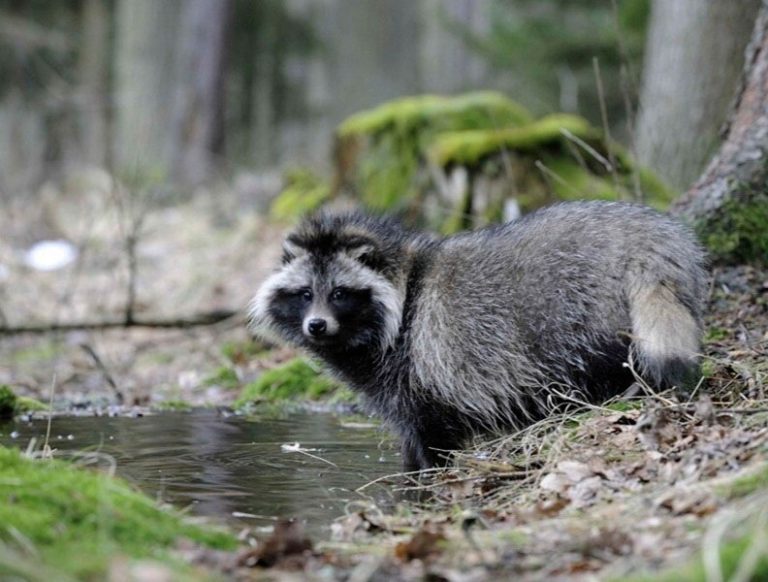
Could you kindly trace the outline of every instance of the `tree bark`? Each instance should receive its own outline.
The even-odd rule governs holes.
[[[169,176],[170,164],[167,156],[170,112],[173,95],[173,77],[175,45],[178,16],[180,12],[180,0],[118,0],[116,21],[115,86],[113,160],[118,174],[134,175],[139,179],[142,175]]]
[[[464,90],[468,87],[478,87],[486,85],[491,81],[487,60],[468,47],[466,41],[462,39],[456,28],[464,27],[467,33],[481,37],[487,36],[491,27],[491,2],[477,2],[473,0],[424,0],[417,5],[421,8],[421,25],[419,62],[421,91],[453,94]]]
[[[177,74],[174,92],[170,154],[173,164],[172,177],[180,184],[195,185],[209,178],[219,156],[223,153],[223,137],[226,42],[231,7],[229,0],[187,0],[183,5],[181,24],[177,53]]]
[[[108,139],[108,122],[106,101],[108,72],[109,22],[110,15],[104,0],[86,0],[83,6],[83,39],[79,63],[81,91],[82,96],[79,111],[83,148],[83,155],[86,162],[103,167],[108,165],[109,144]]]
[[[654,0],[648,34],[640,109],[637,127],[636,149],[639,161],[655,170],[672,185],[681,189],[687,188],[702,170],[718,143],[718,129],[726,118],[733,88],[738,81],[746,46],[761,0]]]
[[[763,0],[747,51],[742,80],[731,110],[722,145],[702,175],[673,208],[673,213],[678,214],[697,226],[705,240],[715,235],[730,238],[731,249],[726,249],[730,258],[768,260],[768,223],[768,202],[768,0]]]

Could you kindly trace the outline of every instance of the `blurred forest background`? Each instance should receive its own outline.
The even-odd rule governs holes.
[[[84,167],[106,168],[118,175],[139,174],[181,189],[247,172],[266,173],[266,180],[282,168],[297,165],[328,169],[332,130],[348,115],[395,97],[420,93],[454,94],[480,88],[501,90],[538,115],[553,111],[578,112],[599,126],[602,121],[592,58],[599,58],[607,116],[616,137],[628,142],[627,118],[636,107],[649,9],[649,0],[591,0],[575,3],[558,0],[419,0],[162,0],[0,0],[0,190],[6,198],[38,193],[43,183]]]

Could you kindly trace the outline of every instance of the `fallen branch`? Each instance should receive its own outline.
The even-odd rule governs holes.
[[[37,325],[0,327],[0,335],[29,334],[37,334],[66,331],[89,330],[101,330],[121,328],[186,328],[211,325],[233,318],[242,312],[234,310],[217,310],[215,311],[201,313],[188,318],[154,319],[140,319],[104,321],[41,324]]]

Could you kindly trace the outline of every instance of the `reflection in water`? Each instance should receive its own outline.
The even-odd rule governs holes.
[[[117,463],[117,473],[151,495],[180,506],[190,506],[192,513],[231,519],[234,512],[266,516],[261,519],[248,519],[250,525],[264,524],[279,516],[303,518],[311,530],[320,533],[323,526],[342,513],[346,502],[361,498],[353,490],[379,476],[399,471],[400,460],[389,443],[381,444],[384,434],[378,430],[343,427],[337,418],[327,414],[295,414],[283,419],[247,420],[240,417],[225,417],[211,410],[191,413],[169,413],[138,418],[80,417],[55,418],[52,423],[51,446],[60,451],[98,450],[113,456]],[[0,425],[0,444],[24,448],[33,437],[40,443],[44,439],[47,421],[37,420]],[[336,466],[296,453],[283,452],[281,445],[295,442]]]

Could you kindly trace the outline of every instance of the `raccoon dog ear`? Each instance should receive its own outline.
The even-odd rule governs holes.
[[[351,258],[364,264],[368,264],[372,262],[376,248],[373,243],[362,243],[362,244],[352,247],[347,248],[345,252]]]
[[[284,241],[283,246],[283,255],[282,260],[284,264],[286,264],[308,253],[307,249],[297,244],[289,238]]]

